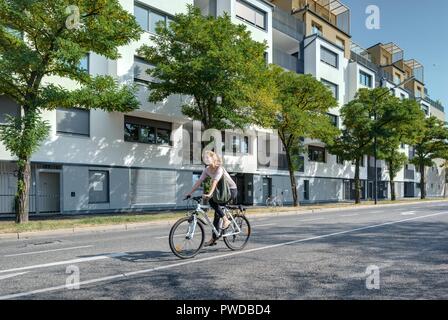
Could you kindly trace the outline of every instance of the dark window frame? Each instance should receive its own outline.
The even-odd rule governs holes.
[[[363,70],[359,70],[359,82],[360,84],[369,88],[372,88],[373,81],[373,77],[372,75],[365,72]],[[368,79],[368,84],[365,84],[362,80],[364,79]]]
[[[56,113],[60,110],[76,110],[80,111],[87,112],[88,116],[88,132],[87,134],[81,133],[58,130],[58,124],[56,120],[56,135],[72,136],[89,137],[91,136],[91,118],[90,109],[87,109],[74,107],[72,108],[56,108]]]
[[[169,122],[150,119],[132,116],[124,115],[124,141],[132,143],[139,143],[153,145],[164,146],[168,146],[173,147],[173,142],[171,139],[172,131],[173,133],[172,123]],[[132,125],[137,127],[138,131],[137,136],[138,134],[138,140],[131,140],[126,137],[126,125]],[[141,129],[154,130],[154,142],[144,141],[141,136]],[[159,138],[158,131],[168,131],[170,136],[168,143],[158,143],[158,136]]]
[[[89,170],[91,169],[88,170],[89,176],[89,198],[88,203],[91,204],[105,204],[110,203],[110,172],[107,170]],[[107,179],[107,200],[105,201],[98,201],[93,202],[91,199],[90,193],[92,192],[90,188],[92,187],[90,185],[91,181],[91,173],[106,173]]]
[[[151,24],[150,18],[150,14],[151,12],[164,17],[166,27],[169,27],[169,20],[174,20],[173,16],[167,13],[148,5],[137,1],[134,1],[133,14],[135,17],[135,7],[139,7],[141,9],[146,10],[147,14],[147,22],[148,28],[146,29],[141,26],[144,31],[152,34],[156,34],[156,30],[152,31],[151,28],[152,22]]]
[[[334,86],[336,90],[335,90],[336,92],[334,97],[337,101],[339,98],[339,85],[330,81],[327,80],[323,78],[321,78],[321,82],[327,87],[329,86],[327,85]],[[330,87],[329,89],[331,90]]]
[[[311,163],[312,162],[326,163],[326,148],[317,146],[310,145],[309,147],[308,145],[308,159]],[[316,159],[314,152],[320,152],[322,156],[323,159],[319,160],[318,157]]]
[[[268,32],[268,22],[267,24],[268,17],[268,13],[259,8],[258,8],[247,2],[242,0],[236,0],[236,4],[238,2],[243,5],[263,15],[264,19],[263,18],[264,23],[264,27],[261,27],[255,23],[240,16],[235,12],[235,17],[241,20],[250,25],[266,32]]]
[[[321,45],[320,60],[322,62],[334,68],[339,69],[339,54],[331,50],[326,47]],[[333,55],[336,57],[335,62],[336,60],[336,65],[334,65],[328,62],[323,59],[323,55],[322,52],[324,51],[328,53],[328,54]]]

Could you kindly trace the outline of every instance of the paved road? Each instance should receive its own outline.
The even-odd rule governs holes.
[[[0,299],[11,299],[448,299],[448,202],[427,203],[316,213],[302,214],[274,217],[252,218],[253,232],[250,243],[244,251],[232,252],[221,241],[217,246],[206,248],[193,260],[179,260],[171,253],[167,241],[169,226],[155,226],[144,229],[16,240],[1,240],[0,245]],[[80,272],[80,288],[71,290],[66,287],[67,279],[77,267]],[[374,287],[379,283],[379,289],[366,289],[366,270],[369,266],[376,277],[376,266],[380,275],[369,283]]]

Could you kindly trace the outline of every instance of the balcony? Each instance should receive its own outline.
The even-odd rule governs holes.
[[[350,11],[348,7],[347,7],[338,0],[292,0],[293,12],[298,12],[306,8],[307,8],[323,19],[347,34],[350,34]]]
[[[275,6],[273,13],[272,24],[273,28],[291,37],[296,40],[300,41],[303,39],[305,32],[305,27],[303,21],[298,20],[298,19],[287,12],[282,10]]]
[[[423,65],[414,59],[412,59],[404,61],[404,64],[409,67],[412,71],[412,75],[416,78],[415,79],[422,83],[424,83],[424,70]]]
[[[286,69],[291,71],[298,72],[298,58],[289,54],[278,49],[274,48],[273,51],[273,63],[278,65]]]
[[[377,73],[379,73],[379,69],[377,65],[372,62],[371,58],[371,54],[364,49],[358,45],[356,43],[352,42],[351,47],[351,60],[356,62],[361,65],[366,67],[369,68]]]

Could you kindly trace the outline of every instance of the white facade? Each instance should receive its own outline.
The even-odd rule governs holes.
[[[186,123],[190,121],[181,113],[180,106],[190,97],[172,96],[162,102],[154,104],[147,101],[148,91],[145,86],[140,85],[138,96],[141,103],[140,109],[125,115],[171,123],[171,145],[163,145],[129,142],[124,140],[124,114],[116,112],[110,113],[99,110],[91,110],[89,114],[89,135],[83,136],[57,133],[57,111],[45,112],[42,117],[51,124],[50,135],[31,159],[33,166],[32,193],[30,199],[30,211],[43,212],[49,211],[74,212],[143,210],[162,208],[176,208],[184,206],[182,196],[191,188],[195,175],[202,170],[202,166],[193,165],[188,161],[189,157],[183,146]],[[316,79],[331,82],[337,86],[338,107],[330,110],[331,114],[340,117],[339,107],[352,100],[358,89],[363,87],[359,80],[359,72],[364,72],[372,76],[372,85],[376,84],[375,73],[367,67],[345,58],[343,49],[319,36],[314,35],[303,39],[303,49],[304,73],[312,74]],[[247,153],[238,154],[224,153],[224,160],[227,170],[237,178],[242,202],[252,204],[264,204],[268,194],[277,195],[283,194],[286,203],[293,201],[288,171],[260,166],[257,159],[258,141],[255,132],[243,132],[242,136],[247,136]],[[351,181],[354,177],[354,166],[350,163],[339,164],[335,156],[325,151],[325,162],[310,161],[304,154],[304,170],[296,173],[300,201],[311,202],[341,201],[350,198]],[[234,23],[245,24],[255,41],[266,42],[268,62],[273,62],[274,50],[278,49],[290,55],[300,50],[300,42],[273,28],[273,6],[264,0],[244,0],[245,3],[265,13],[266,30],[246,22],[236,15],[236,0],[217,0],[216,5],[216,14],[221,15],[227,12]],[[151,34],[147,30],[140,40],[119,48],[120,58],[115,61],[90,53],[89,72],[94,75],[113,75],[123,83],[132,83],[134,79],[134,66],[137,50],[142,44],[151,44]],[[12,201],[16,185],[14,159],[0,142],[0,206],[0,213],[12,212]],[[194,0],[138,0],[136,4],[170,16],[186,11],[186,4],[194,4]],[[337,55],[337,68],[321,61],[323,47]],[[107,201],[93,203],[89,192],[96,188],[107,191]],[[428,176],[428,184],[438,184],[428,189],[428,195],[440,195],[440,176]],[[76,85],[70,80],[53,77],[44,80],[72,88]],[[412,180],[407,180],[403,169],[396,178],[397,184],[407,181],[417,182],[419,178],[417,173]],[[368,180],[367,156],[359,173],[362,180]],[[119,0],[124,9],[134,13],[134,1]],[[99,183],[91,180],[93,172],[100,172],[108,179]],[[324,147],[321,142],[306,139],[305,144]],[[388,179],[384,164],[378,160],[378,166],[383,168],[382,180]],[[204,8],[210,8],[207,0],[199,1]],[[396,90],[397,97],[408,92]],[[51,189],[48,185],[56,185],[58,190]],[[227,150],[231,149],[231,140],[226,146]],[[407,145],[403,152],[408,152]]]

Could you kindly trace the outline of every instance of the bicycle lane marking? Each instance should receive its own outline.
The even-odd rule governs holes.
[[[447,214],[448,211],[438,213],[410,218],[362,227],[333,233],[285,242],[267,246],[256,248],[220,255],[193,260],[147,269],[99,278],[79,282],[75,285],[85,285],[112,280],[120,279],[140,274],[150,273],[156,271],[169,269],[181,266],[215,260],[259,251],[271,249],[303,242],[335,236],[354,232],[364,230],[376,228],[389,225],[431,217]],[[37,294],[66,289],[66,285],[57,286],[25,292],[0,296],[0,300],[12,299]]]

